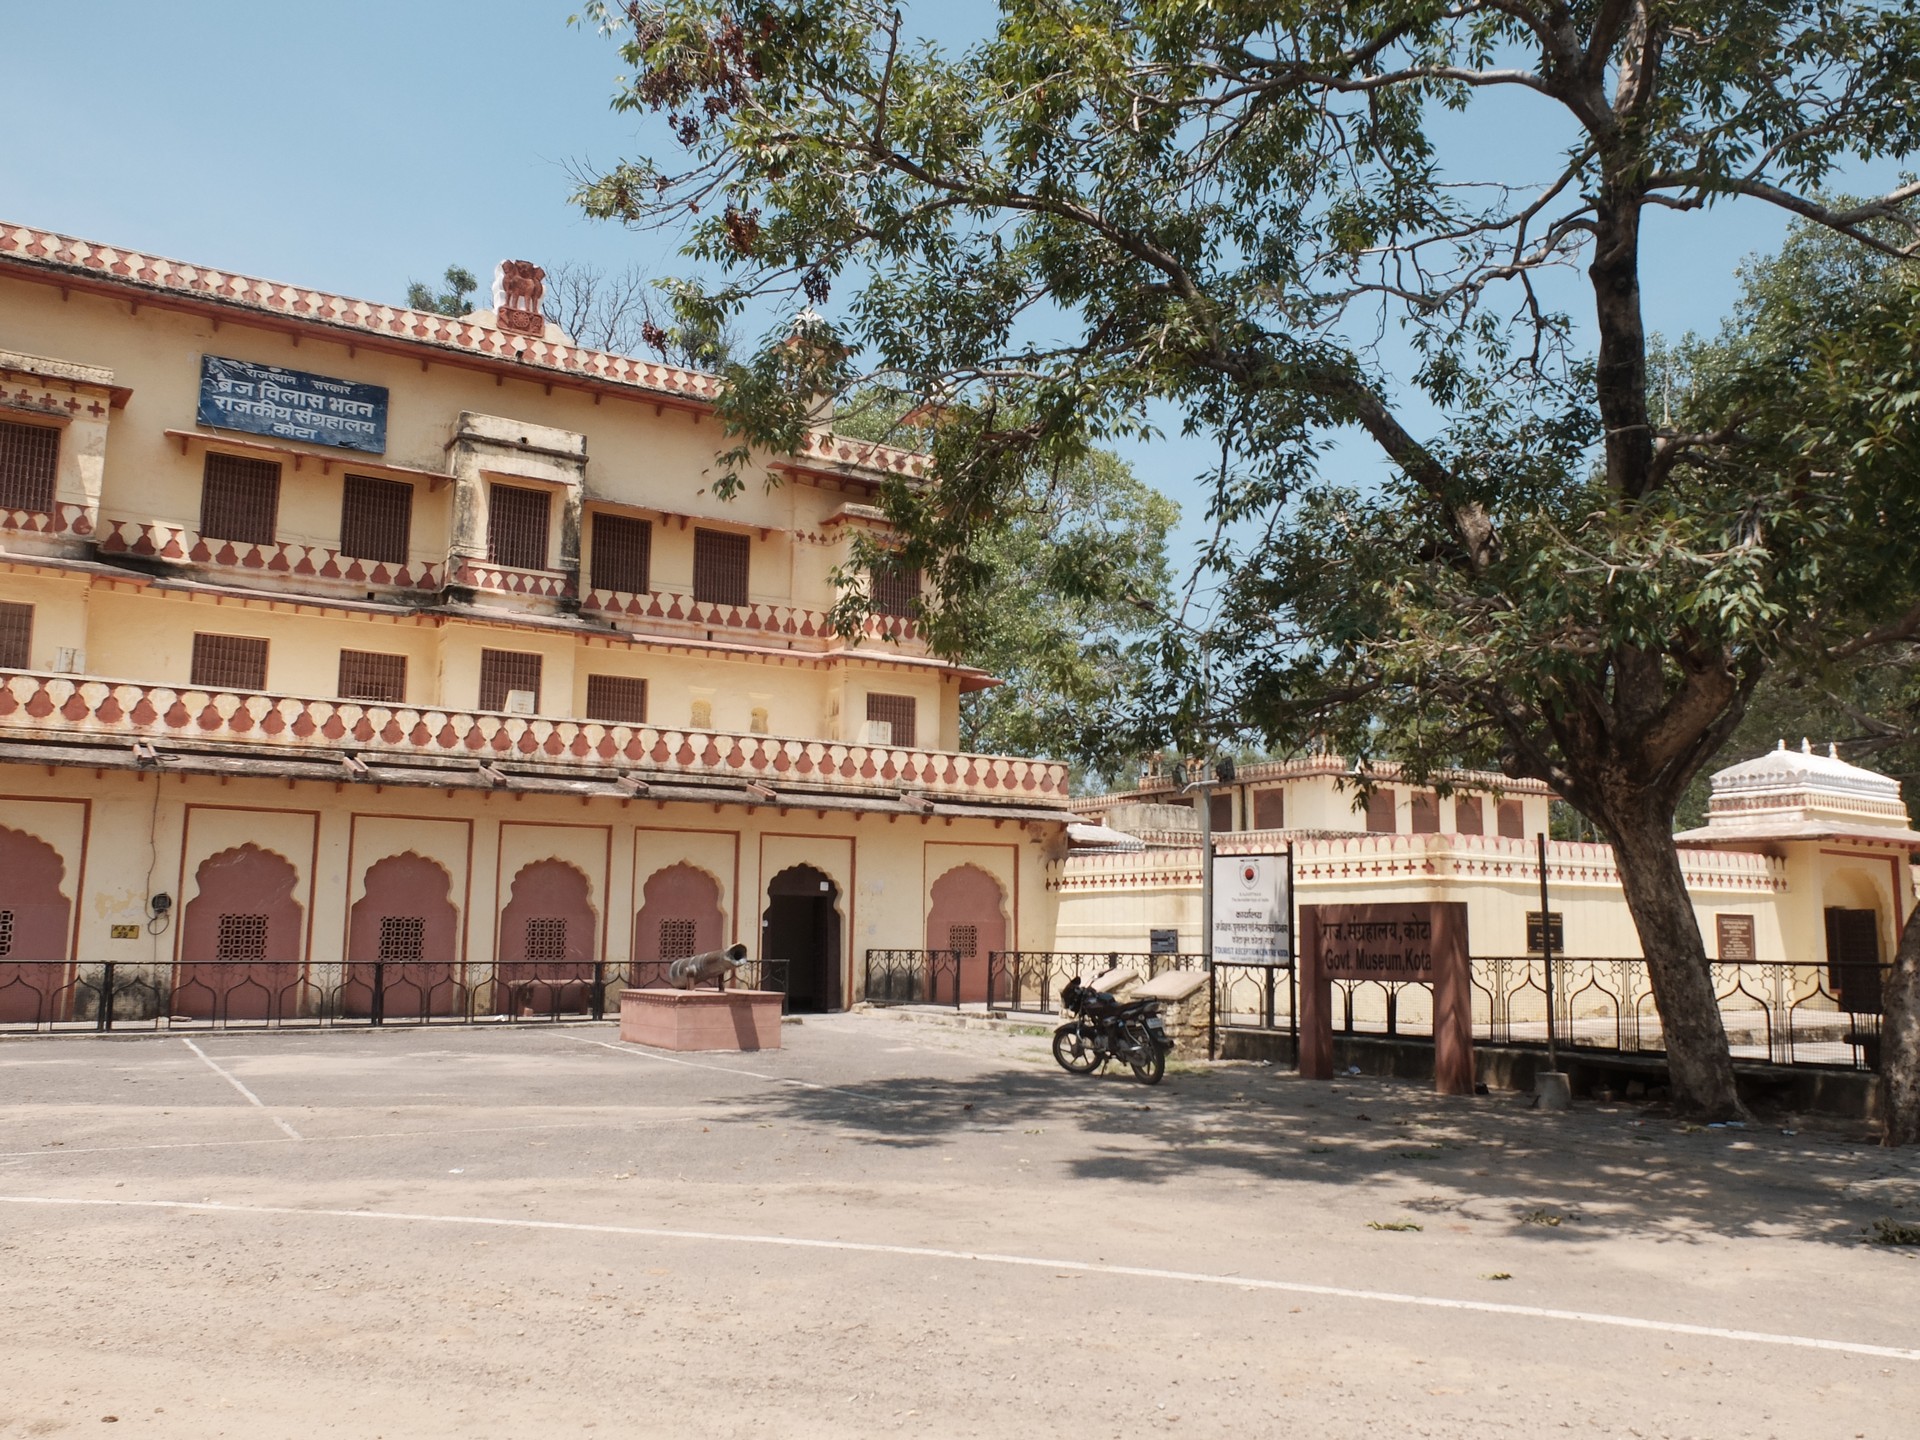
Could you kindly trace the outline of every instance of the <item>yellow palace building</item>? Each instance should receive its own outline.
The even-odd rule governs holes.
[[[798,454],[760,456],[736,501],[711,496],[722,437],[711,376],[577,346],[540,318],[537,270],[504,264],[491,309],[456,319],[330,295],[12,225],[0,225],[0,961],[0,1020],[84,1018],[88,965],[173,978],[175,1010],[282,1006],[288,984],[376,963],[582,967],[612,972],[733,942],[784,961],[794,1008],[840,1008],[858,999],[863,951],[875,947],[962,949],[967,988],[983,990],[987,952],[1051,944],[1047,864],[1064,851],[1069,799],[1064,765],[958,753],[958,701],[992,677],[931,655],[912,622],[916,575],[871,576],[879,615],[859,637],[839,636],[827,619],[855,534],[886,531],[873,495],[890,476],[915,477],[918,456],[816,431]],[[192,971],[209,960],[254,968],[248,999]]]

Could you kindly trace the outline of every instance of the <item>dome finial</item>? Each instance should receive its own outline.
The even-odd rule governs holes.
[[[1828,758],[1838,760],[1837,747],[1836,743],[1830,742],[1828,748]]]
[[[1810,740],[1803,736],[1801,751],[1804,754],[1812,754]]]
[[[1777,751],[1783,752],[1787,749],[1784,738],[1777,739]]]

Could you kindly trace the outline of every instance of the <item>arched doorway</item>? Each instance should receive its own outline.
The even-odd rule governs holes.
[[[63,893],[64,859],[52,846],[34,836],[15,829],[0,827],[0,1022],[46,1023],[71,1017],[72,999],[69,954],[71,902]]]
[[[999,881],[979,867],[968,863],[948,871],[931,886],[926,946],[929,951],[959,952],[959,999],[967,1004],[987,1001],[989,954],[1007,949],[1007,924],[1004,912],[1004,893]]]
[[[300,1014],[300,964],[304,940],[304,910],[294,896],[299,880],[297,869],[281,855],[249,844],[219,852],[203,861],[196,872],[196,894],[184,910],[179,967],[172,1000],[172,1013],[195,1018],[246,1019],[285,1019]]]
[[[500,988],[495,1001],[505,1012],[527,1015],[585,1012],[591,1005],[598,920],[591,902],[591,885],[585,874],[567,862],[550,859],[524,865],[511,883],[511,897],[501,913],[496,975]]]
[[[341,1000],[342,1013],[353,1017],[373,1014],[375,962],[383,963],[380,1012],[384,1018],[398,1020],[464,1013],[467,990],[457,979],[459,912],[450,899],[451,877],[443,866],[414,852],[383,858],[366,870],[363,897],[353,905],[349,918],[348,967]]]
[[[709,873],[690,864],[680,863],[656,871],[643,886],[642,905],[635,917],[632,953],[637,984],[664,984],[666,965],[674,960],[718,949],[725,943],[720,883]]]
[[[787,961],[787,1008],[792,1012],[824,1012],[841,1007],[841,941],[837,886],[826,874],[806,864],[780,871],[769,883],[762,925],[761,957]]]

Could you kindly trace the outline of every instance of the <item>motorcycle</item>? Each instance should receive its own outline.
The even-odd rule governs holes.
[[[1073,1074],[1093,1074],[1116,1058],[1128,1064],[1141,1084],[1154,1085],[1164,1077],[1166,1056],[1173,1046],[1160,1014],[1160,1000],[1150,999],[1125,1002],[1085,984],[1076,975],[1061,993],[1062,1010],[1073,1018],[1057,1027],[1053,1039],[1053,1055],[1062,1068]]]

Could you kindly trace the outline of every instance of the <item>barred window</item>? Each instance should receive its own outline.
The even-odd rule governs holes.
[[[651,522],[622,515],[595,513],[591,519],[590,589],[643,595],[650,591]]]
[[[1484,834],[1484,803],[1480,796],[1456,795],[1455,800],[1455,834],[1480,836]]]
[[[345,477],[342,508],[340,553],[345,556],[402,565],[409,559],[413,486],[405,482],[350,474]]]
[[[1254,814],[1254,828],[1262,830],[1285,828],[1285,793],[1283,789],[1277,788],[1253,792]]]
[[[1390,789],[1380,788],[1374,790],[1368,797],[1366,807],[1366,827],[1369,832],[1380,833],[1396,833],[1397,821],[1395,792]]]
[[[60,439],[59,427],[0,420],[0,509],[50,514],[53,510]]]
[[[530,961],[562,961],[566,960],[568,920],[564,917],[537,917],[526,920],[525,937],[525,960]]]
[[[751,542],[748,536],[696,528],[694,554],[694,597],[696,601],[722,605],[743,606],[749,604],[749,573]]]
[[[1498,802],[1497,811],[1497,829],[1499,837],[1515,839],[1525,839],[1525,826],[1522,802],[1516,799],[1503,799]]]
[[[550,497],[546,491],[493,483],[489,493],[488,554],[491,563],[517,569],[543,569],[547,567]]]
[[[210,689],[261,690],[266,688],[268,641],[263,638],[197,633],[193,637],[190,684]]]
[[[923,578],[920,569],[899,564],[881,564],[874,568],[871,578],[871,598],[873,611],[880,615],[898,618],[912,618],[917,614]]]
[[[660,960],[669,961],[689,957],[695,953],[694,948],[696,941],[696,922],[688,919],[665,919],[660,922],[658,943]]]
[[[1439,799],[1430,792],[1416,792],[1411,798],[1410,824],[1411,832],[1417,834],[1436,833],[1439,829]]]
[[[380,923],[378,960],[387,963],[410,963],[422,960],[424,944],[424,918],[415,916],[383,916]]]
[[[869,723],[882,722],[891,726],[891,738],[887,743],[901,747],[913,747],[916,743],[916,697],[877,693],[870,693],[867,698],[866,717]]]
[[[265,913],[223,913],[218,916],[215,961],[256,962],[264,960],[267,935],[268,917]]]
[[[1219,833],[1231,833],[1233,829],[1233,803],[1231,791],[1217,791],[1209,795],[1208,800],[1210,818],[1209,823],[1212,830]]]
[[[502,711],[506,709],[508,696],[511,691],[532,692],[534,711],[539,712],[542,658],[539,654],[482,649],[481,656],[478,708],[485,711]]]
[[[645,679],[625,676],[590,674],[587,678],[586,701],[586,719],[611,723],[636,724],[646,723],[647,683]]]
[[[342,649],[340,653],[337,692],[340,698],[394,704],[405,703],[407,659],[405,655]]]
[[[0,909],[0,957],[11,955],[14,931],[14,911],[10,909]]]
[[[205,459],[200,526],[202,536],[254,544],[273,544],[276,534],[281,468],[279,463],[209,451]]]
[[[25,669],[30,667],[33,605],[24,603],[0,602],[0,668]]]

